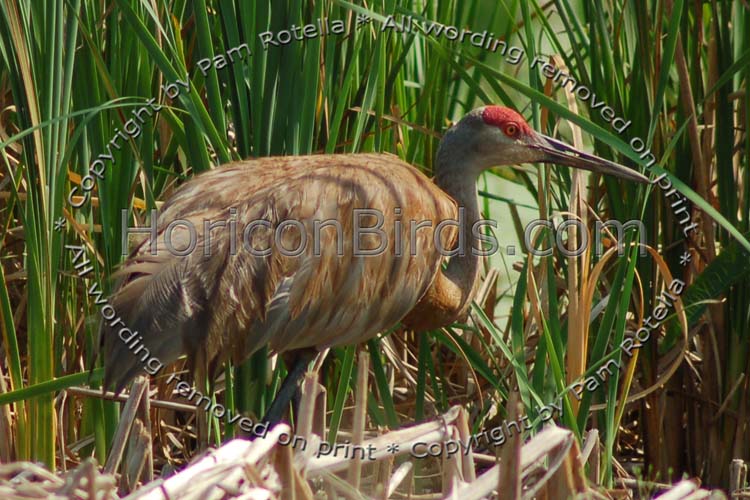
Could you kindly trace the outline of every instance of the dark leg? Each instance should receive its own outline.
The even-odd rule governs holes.
[[[275,397],[266,413],[261,421],[269,423],[269,429],[276,425],[281,421],[288,406],[295,394],[299,394],[299,388],[298,384],[301,378],[304,374],[310,361],[314,359],[317,354],[317,350],[312,349],[293,352],[291,356],[286,357],[285,362],[288,368],[288,373]]]

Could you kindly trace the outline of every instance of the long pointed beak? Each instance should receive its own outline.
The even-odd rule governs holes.
[[[528,146],[545,154],[540,161],[559,164],[614,176],[633,181],[643,183],[650,182],[647,177],[633,169],[587,153],[576,149],[569,145],[550,137],[536,133],[535,142]]]

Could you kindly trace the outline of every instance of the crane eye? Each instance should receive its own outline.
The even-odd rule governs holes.
[[[519,128],[517,124],[511,122],[511,123],[506,124],[503,130],[506,136],[513,138],[516,138],[519,132]]]

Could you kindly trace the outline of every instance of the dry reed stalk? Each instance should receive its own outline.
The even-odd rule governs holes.
[[[355,402],[352,434],[352,445],[361,445],[364,438],[366,418],[368,386],[369,364],[370,357],[368,352],[360,351],[358,357]],[[356,453],[354,458],[350,464],[348,469],[347,480],[355,489],[359,489],[362,471],[362,458]]]

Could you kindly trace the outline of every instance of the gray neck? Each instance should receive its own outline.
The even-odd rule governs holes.
[[[480,260],[473,250],[481,248],[479,240],[475,239],[472,232],[473,224],[480,219],[476,186],[478,175],[481,169],[475,168],[470,159],[470,155],[463,154],[462,150],[455,148],[446,148],[444,140],[438,153],[435,171],[436,175],[435,182],[442,190],[452,197],[463,210],[463,221],[459,216],[459,221],[462,226],[461,230],[464,240],[462,245],[463,250],[451,257],[443,274],[461,290],[461,313],[465,312],[469,307],[479,282]]]

